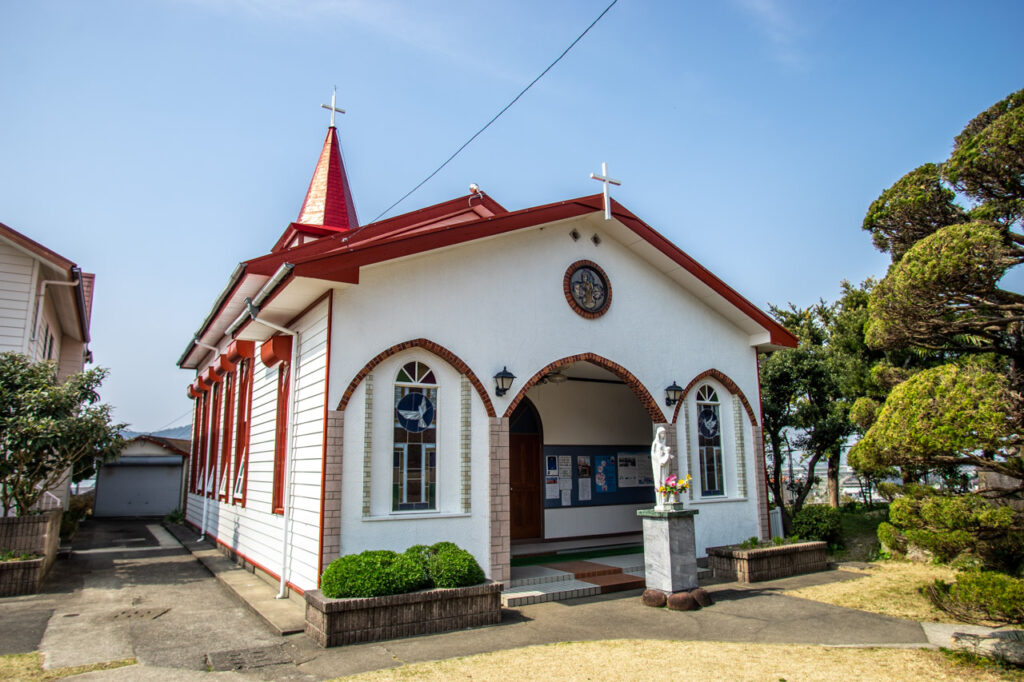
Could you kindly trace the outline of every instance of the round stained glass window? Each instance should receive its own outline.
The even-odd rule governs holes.
[[[591,319],[601,316],[607,311],[611,300],[611,287],[606,274],[597,264],[589,261],[579,261],[568,268],[564,280],[564,288],[567,300],[574,311],[584,317]]]

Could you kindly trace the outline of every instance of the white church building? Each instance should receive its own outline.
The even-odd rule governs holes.
[[[267,254],[239,263],[177,363],[197,374],[187,393],[196,403],[188,485],[186,520],[249,563],[298,592],[316,588],[323,568],[336,556],[371,549],[403,550],[413,544],[453,541],[472,552],[492,580],[508,581],[513,556],[641,542],[638,510],[654,504],[649,445],[659,424],[667,427],[675,471],[693,478],[685,506],[696,509],[696,550],[768,534],[757,360],[758,353],[797,344],[794,336],[619,203],[600,194],[512,211],[481,191],[367,225],[358,225],[335,128],[331,125],[300,213]]]

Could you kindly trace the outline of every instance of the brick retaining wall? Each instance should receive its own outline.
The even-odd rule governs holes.
[[[7,562],[0,563],[0,596],[36,593],[56,558],[59,546],[60,523],[62,515],[61,510],[49,510],[41,514],[21,517],[0,518],[0,551],[8,550],[18,554],[27,553],[39,555],[40,559],[27,561]]]
[[[462,588],[426,590],[412,593],[371,598],[343,599],[328,599],[318,590],[306,591],[306,634],[322,647],[331,647],[354,643],[376,641],[455,630],[499,623],[501,619],[501,607],[500,600],[501,584],[490,581],[480,585]]]
[[[803,542],[793,544],[759,548],[743,549],[735,546],[713,547],[707,548],[709,564],[714,573],[715,577],[749,583],[786,577],[801,574],[827,570],[828,566],[826,556],[827,542]]]

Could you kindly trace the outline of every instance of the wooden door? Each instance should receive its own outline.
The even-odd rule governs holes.
[[[541,484],[541,436],[536,434],[513,434],[509,438],[510,534],[512,540],[539,538],[543,536],[543,504]]]

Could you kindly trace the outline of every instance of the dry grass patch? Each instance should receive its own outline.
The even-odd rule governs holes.
[[[112,669],[135,664],[139,662],[134,657],[96,664],[68,667],[50,670],[43,670],[42,661],[38,652],[24,654],[15,654],[0,656],[0,680],[9,680],[13,682],[41,682],[60,679],[88,672]]]
[[[463,680],[507,682],[511,680],[557,679],[561,681],[611,679],[646,680],[662,677],[686,680],[702,679],[759,680],[807,680],[866,679],[882,681],[916,679],[939,680],[1005,680],[1001,673],[976,667],[966,667],[948,659],[941,652],[919,649],[861,649],[812,646],[640,640],[614,640],[595,642],[575,642],[530,647],[433,662],[415,664],[339,679],[354,680]]]
[[[905,561],[888,560],[871,563],[867,569],[842,569],[864,574],[860,579],[803,588],[784,592],[788,596],[793,596],[874,613],[923,622],[956,623],[960,622],[935,607],[928,598],[920,593],[920,588],[938,579],[949,581],[955,580],[956,572],[950,567]]]

